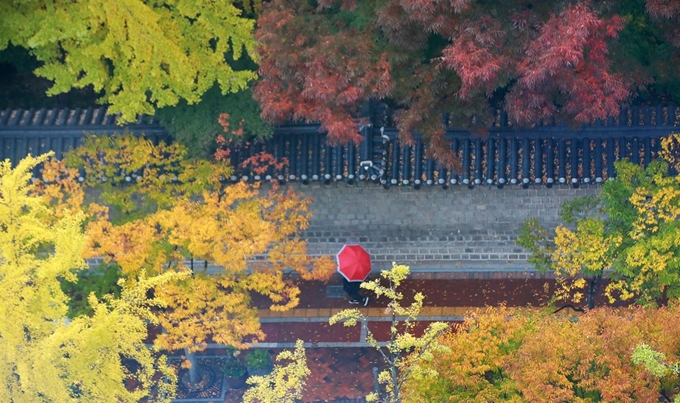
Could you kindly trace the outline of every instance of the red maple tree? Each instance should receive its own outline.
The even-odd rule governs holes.
[[[654,19],[661,22],[667,30],[667,38],[675,47],[680,48],[680,3],[676,0],[646,0],[646,7],[648,14]]]
[[[506,98],[508,112],[513,121],[522,124],[531,124],[551,117],[561,112],[579,122],[585,123],[617,114],[621,105],[629,96],[629,85],[621,74],[612,72],[607,57],[608,49],[606,38],[614,38],[624,25],[623,19],[616,15],[609,19],[599,18],[586,2],[568,6],[558,15],[552,15],[549,19],[539,30],[539,35],[527,44],[524,56],[517,64],[517,82],[512,88]],[[556,102],[559,98],[563,98],[561,108]]]
[[[393,86],[386,52],[380,50],[369,36],[365,35],[340,19],[326,18],[323,4],[314,9],[307,1],[274,0],[266,5],[266,11],[259,16],[256,36],[262,45],[260,49],[260,69],[261,79],[254,89],[253,96],[261,104],[263,117],[274,124],[290,119],[311,122],[320,122],[329,135],[328,140],[333,143],[343,143],[351,140],[360,141],[354,117],[362,99],[387,97]]]
[[[673,0],[646,0],[646,10],[641,0],[583,1],[552,0],[537,2],[511,0],[493,3],[470,0],[388,0],[380,2],[349,0],[320,0],[313,5],[308,0],[273,0],[265,4],[258,21],[257,38],[260,42],[260,80],[254,88],[254,97],[260,104],[263,117],[274,124],[291,119],[319,123],[332,144],[361,140],[356,119],[360,106],[368,100],[380,100],[391,106],[401,141],[410,143],[414,132],[422,133],[429,145],[427,151],[444,165],[455,167],[457,160],[444,136],[449,125],[485,130],[495,117],[498,108],[506,110],[512,125],[531,125],[555,117],[578,125],[618,114],[620,106],[629,101],[635,92],[654,82],[654,73],[645,70],[649,64],[634,59],[628,63],[612,62],[617,57],[631,57],[629,53],[611,51],[620,48],[619,36],[633,18],[646,29],[657,29],[667,36],[651,37],[650,42],[668,40],[678,54],[679,39],[680,2]],[[618,15],[619,10],[630,9],[631,4],[639,9],[638,15]],[[441,120],[444,113],[451,117],[449,121]]]

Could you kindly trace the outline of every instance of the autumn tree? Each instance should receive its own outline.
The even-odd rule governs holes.
[[[441,337],[440,342],[449,349],[421,362],[422,369],[435,375],[428,377],[412,377],[405,383],[404,396],[409,402],[456,401],[485,402],[509,401],[514,402],[635,402],[668,401],[677,393],[678,381],[673,375],[660,378],[653,376],[642,366],[636,365],[632,353],[636,345],[643,340],[654,341],[654,347],[672,360],[676,360],[680,340],[675,329],[678,318],[678,306],[651,309],[639,307],[617,309],[597,308],[577,317],[552,314],[545,310],[494,308],[479,309],[468,314],[464,322]]]
[[[533,252],[530,261],[543,271],[553,269],[563,287],[561,297],[572,298],[578,303],[583,295],[582,290],[589,284],[586,280],[590,279],[588,307],[592,308],[594,304],[593,281],[601,282],[605,270],[609,270],[605,294],[610,302],[632,300],[642,303],[654,303],[661,297],[676,298],[680,295],[680,240],[677,236],[680,211],[680,197],[679,176],[669,174],[669,165],[677,166],[678,134],[661,140],[661,158],[644,168],[626,161],[615,163],[617,177],[603,184],[599,196],[593,197],[577,198],[564,204],[561,215],[566,223],[555,228],[554,233],[539,225],[536,220],[529,220],[522,229],[519,242]]]
[[[106,294],[119,297],[121,293],[121,287],[117,284],[120,277],[120,268],[114,264],[102,265],[77,272],[77,281],[74,282],[63,279],[61,282],[62,291],[69,296],[68,304],[69,308],[68,317],[73,318],[80,315],[88,315],[94,311],[88,300],[90,294],[94,294],[98,299],[102,299]]]
[[[680,101],[678,77],[670,61],[680,59],[673,21],[679,18],[675,2],[634,0],[600,1],[485,2],[470,0],[439,1],[421,0],[370,2],[327,0],[316,2],[274,0],[265,4],[255,34],[260,44],[260,79],[254,87],[254,96],[261,106],[263,117],[275,123],[288,119],[320,122],[332,144],[360,140],[356,119],[359,108],[368,100],[378,100],[393,108],[400,139],[409,143],[413,132],[420,132],[429,142],[429,153],[448,166],[457,161],[444,137],[446,124],[484,130],[494,118],[497,109],[504,109],[514,125],[532,125],[555,117],[577,125],[618,114],[620,106],[637,96],[651,94],[654,99]],[[449,122],[441,121],[444,113],[451,117]]]
[[[447,351],[445,347],[439,343],[438,338],[449,326],[443,322],[430,323],[420,336],[415,335],[414,328],[425,297],[421,292],[417,292],[410,306],[402,306],[403,294],[398,290],[402,282],[408,277],[410,270],[408,266],[394,264],[390,270],[381,270],[381,278],[387,281],[389,285],[383,285],[380,278],[362,283],[361,287],[371,291],[379,298],[384,297],[389,300],[386,311],[391,317],[390,337],[383,347],[367,326],[368,319],[359,309],[352,309],[344,310],[332,316],[329,320],[330,324],[342,323],[346,326],[355,326],[359,324],[364,327],[366,334],[366,341],[372,346],[378,350],[387,366],[378,376],[379,382],[386,386],[386,394],[382,397],[373,392],[366,399],[370,401],[383,401],[387,403],[396,403],[401,402],[403,398],[401,390],[407,379],[412,376],[423,375],[420,363],[443,351]]]
[[[676,47],[680,47],[680,31],[678,25],[680,21],[680,5],[676,2],[664,0],[646,0],[646,8],[652,19],[661,23],[663,27],[667,29],[667,39]]]
[[[626,309],[616,312],[609,308],[599,308],[579,317],[577,322],[554,317],[538,324],[535,331],[528,335],[519,349],[515,360],[507,365],[507,371],[514,380],[526,401],[583,401],[624,402],[657,401],[661,388],[660,382],[649,375],[641,367],[633,365],[631,353],[640,334],[648,332],[649,338],[669,338],[668,328],[659,328],[660,320],[669,318],[665,310]]]
[[[521,401],[521,395],[515,381],[508,375],[506,367],[515,357],[525,338],[533,329],[541,316],[514,309],[501,307],[475,311],[465,316],[464,322],[454,325],[453,330],[442,335],[440,341],[448,350],[440,352],[423,361],[422,366],[426,371],[416,374],[406,382],[403,390],[405,402],[430,402],[442,400],[446,395],[457,401],[494,402],[505,401]]]
[[[120,265],[123,275],[132,280],[142,270],[154,274],[191,271],[191,276],[153,289],[155,296],[166,303],[167,308],[158,312],[158,321],[165,331],[154,340],[157,346],[170,350],[185,349],[188,357],[194,352],[205,348],[209,340],[241,348],[251,341],[262,340],[265,336],[261,331],[256,309],[250,303],[253,292],[271,298],[273,310],[286,310],[298,305],[299,288],[283,273],[292,268],[304,279],[327,279],[333,271],[333,264],[328,258],[310,258],[298,233],[309,223],[308,201],[290,191],[265,191],[247,183],[227,184],[231,169],[226,163],[186,159],[186,148],[178,144],[154,144],[147,140],[130,135],[110,137],[91,137],[67,158],[75,167],[69,168],[60,163],[46,164],[44,176],[62,179],[40,184],[44,195],[49,196],[53,187],[72,187],[81,171],[86,174],[82,185],[93,188],[100,199],[116,207],[109,218],[108,209],[94,203],[89,204],[93,216],[86,227],[91,240],[86,251],[87,256],[98,256]],[[207,262],[221,266],[219,271],[207,272]],[[205,261],[205,265],[190,265],[193,260]]]
[[[654,350],[648,345],[646,343],[642,343],[635,347],[633,355],[633,360],[636,364],[640,364],[644,365],[646,369],[656,376],[662,377],[670,373],[680,375],[680,367],[678,363],[667,363],[665,354],[659,352]]]
[[[109,104],[111,113],[121,113],[121,122],[133,122],[139,113],[153,114],[155,108],[177,104],[181,98],[190,104],[198,102],[203,94],[217,82],[223,93],[232,93],[244,89],[256,76],[253,70],[235,70],[229,62],[246,56],[255,57],[254,18],[244,16],[244,12],[260,5],[260,1],[195,2],[191,1],[157,2],[142,0],[128,0],[116,2],[93,0],[78,3],[37,0],[23,1],[12,0],[0,2],[0,13],[3,28],[0,34],[0,51],[11,44],[29,49],[42,65],[34,73],[55,82],[48,95],[62,94],[73,88],[93,87],[94,91],[102,94],[100,102]]]
[[[637,365],[641,365],[652,375],[659,378],[665,378],[669,376],[673,376],[677,378],[680,374],[680,364],[677,362],[668,362],[666,355],[653,349],[647,343],[641,343],[636,346],[632,356],[633,362]],[[677,394],[672,402],[679,403],[680,401],[680,394]],[[670,401],[667,395],[663,394],[665,398]]]
[[[164,127],[172,136],[174,140],[179,142],[187,148],[189,158],[208,158],[212,156],[217,146],[216,139],[219,135],[226,135],[228,139],[240,143],[261,141],[270,138],[273,133],[273,127],[261,119],[259,106],[252,97],[251,91],[247,90],[234,93],[222,94],[218,86],[214,86],[203,95],[200,102],[192,105],[183,100],[176,106],[166,107],[158,110],[156,116]],[[226,121],[231,129],[225,132],[222,122],[218,117],[226,113]],[[253,62],[249,69],[255,70],[257,67]]]
[[[85,214],[74,211],[67,215],[60,214],[45,203],[43,199],[29,194],[32,169],[50,156],[44,155],[40,157],[26,157],[13,169],[9,160],[0,163],[0,279],[0,316],[0,348],[3,352],[3,363],[0,367],[0,400],[10,402],[56,402],[103,401],[137,402],[141,399],[170,402],[174,395],[175,375],[167,366],[164,358],[146,347],[147,322],[157,322],[150,309],[163,305],[157,299],[148,300],[145,295],[152,288],[161,286],[179,275],[169,274],[147,279],[142,272],[134,286],[123,287],[119,299],[109,295],[99,299],[90,294],[91,315],[76,315],[70,320],[66,317],[68,298],[60,288],[60,280],[76,281],[76,272],[87,267],[83,258],[88,236],[81,230]],[[126,381],[137,381],[139,386],[127,388]],[[133,368],[125,362],[136,362]]]
[[[306,358],[303,340],[297,340],[294,351],[286,350],[278,354],[276,360],[278,363],[270,374],[263,376],[252,376],[248,378],[247,383],[252,386],[244,393],[243,400],[246,403],[294,403],[300,399],[304,390],[305,382],[305,378],[311,373],[306,363]]]

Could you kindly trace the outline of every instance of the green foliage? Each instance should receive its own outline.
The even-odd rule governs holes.
[[[633,361],[636,365],[643,365],[647,371],[648,371],[653,375],[660,378],[669,375],[669,374],[680,375],[680,364],[676,363],[671,364],[667,363],[665,354],[652,349],[649,345],[642,343],[635,347],[632,357]]]
[[[238,60],[244,53],[254,57],[256,44],[253,37],[254,19],[244,18],[241,11],[232,1],[214,2],[198,2],[187,0],[160,2],[145,0],[124,0],[113,2],[105,0],[89,0],[82,2],[55,2],[43,0],[11,0],[0,2],[0,12],[3,28],[0,32],[0,50],[6,48],[9,43],[29,49],[42,64],[34,73],[55,82],[47,94],[54,95],[66,92],[73,88],[93,87],[94,91],[104,93],[99,101],[110,105],[110,112],[121,113],[121,122],[134,121],[138,113],[153,114],[155,108],[174,105],[182,98],[190,104],[198,102],[203,94],[217,82],[224,93],[242,91],[257,75],[251,70],[236,70],[227,62],[226,55]],[[238,2],[250,6],[257,2]]]
[[[173,137],[187,148],[189,157],[196,158],[210,158],[214,152],[216,147],[215,139],[220,134],[235,141],[257,141],[265,139],[271,136],[274,128],[260,119],[260,110],[258,104],[252,99],[250,89],[234,93],[223,94],[217,86],[214,86],[204,94],[200,102],[193,104],[189,104],[185,101],[181,101],[175,106],[159,109],[156,114],[160,121]],[[229,115],[230,127],[235,128],[242,122],[243,135],[239,136],[224,132],[223,126],[218,122],[218,117],[225,112]]]
[[[69,296],[68,307],[69,305],[68,318],[74,318],[81,315],[85,315],[89,316],[93,313],[93,309],[88,302],[91,292],[100,300],[106,295],[111,295],[116,298],[120,296],[121,288],[117,283],[121,276],[120,268],[116,265],[112,264],[103,264],[95,268],[87,270],[79,271],[75,282],[68,281],[64,279],[61,280],[61,288],[64,293]]]
[[[527,261],[535,266],[535,268],[543,273],[551,269],[552,262],[550,256],[555,247],[550,237],[548,230],[539,224],[537,219],[531,217],[521,225],[519,232],[518,243],[523,247],[531,252],[531,254]]]
[[[560,210],[560,217],[566,224],[574,224],[578,218],[593,211],[597,206],[599,202],[598,198],[594,196],[582,196],[580,197],[576,197],[563,203]]]
[[[249,352],[245,358],[245,363],[248,368],[256,370],[269,368],[272,362],[271,358],[267,350],[261,349],[257,349]]]
[[[644,367],[646,371],[655,377],[662,378],[662,384],[665,389],[672,389],[677,385],[678,377],[680,374],[680,363],[676,362],[668,362],[666,354],[653,349],[647,343],[640,343],[635,348],[632,355],[632,360],[634,364]],[[677,394],[672,401],[675,403],[680,403],[680,394]],[[669,380],[668,378],[675,378]]]
[[[227,378],[238,378],[246,374],[247,369],[243,362],[233,356],[228,359],[223,368],[223,372]]]
[[[560,225],[555,229],[554,238],[549,230],[539,225],[535,219],[528,220],[520,231],[519,243],[531,252],[530,262],[543,271],[554,270],[562,287],[558,291],[558,297],[578,301],[583,294],[578,290],[588,285],[583,277],[601,277],[605,270],[611,270],[605,293],[611,303],[620,300],[635,299],[637,303],[654,304],[661,297],[680,298],[680,239],[677,235],[680,230],[680,175],[672,176],[668,174],[669,163],[674,163],[673,157],[678,135],[674,135],[662,140],[662,159],[653,162],[645,168],[625,160],[615,163],[617,177],[603,184],[598,197],[578,198],[565,203],[560,215],[569,226]]]
[[[215,188],[214,184],[220,182],[214,178],[230,176],[231,168],[224,162],[211,163],[206,160],[190,160],[186,158],[188,150],[179,143],[166,144],[162,142],[156,145],[142,136],[138,137],[128,132],[120,135],[104,136],[87,136],[82,146],[68,152],[65,158],[69,166],[84,171],[85,175],[84,187],[97,189],[102,201],[119,209],[121,222],[132,220],[141,211],[147,213],[173,204],[179,194],[192,196],[199,195],[203,190]]]
[[[655,105],[661,103],[680,103],[680,82],[675,74],[669,74],[673,68],[673,60],[677,60],[677,50],[665,39],[666,33],[662,25],[651,19],[646,9],[646,0],[622,0],[617,3],[616,11],[626,19],[626,25],[619,35],[619,40],[614,43],[611,55],[621,70],[627,69],[631,76],[642,81],[647,81],[648,85],[638,90],[635,102]]]

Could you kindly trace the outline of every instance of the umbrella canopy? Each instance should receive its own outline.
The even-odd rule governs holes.
[[[336,257],[338,266],[337,271],[350,282],[355,281],[364,281],[371,271],[371,265],[370,254],[363,249],[360,245],[351,245],[345,244]]]

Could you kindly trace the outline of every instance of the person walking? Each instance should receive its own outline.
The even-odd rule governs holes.
[[[362,296],[360,293],[360,286],[363,281],[348,281],[343,275],[343,288],[349,297],[350,298],[349,303],[352,304],[362,304],[363,306],[367,306],[369,301],[369,296]]]

